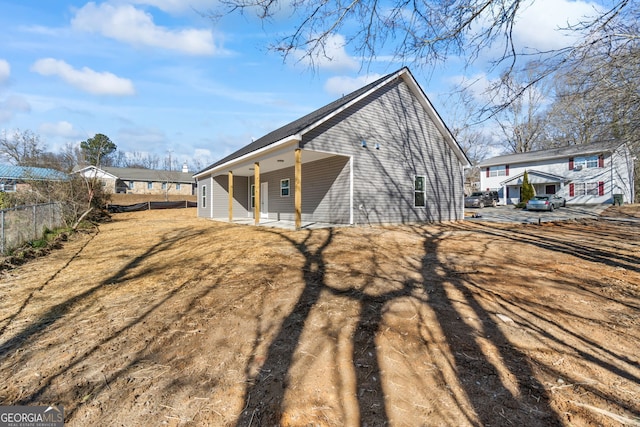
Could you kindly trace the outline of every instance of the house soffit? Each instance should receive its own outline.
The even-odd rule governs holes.
[[[277,170],[293,167],[295,166],[295,151],[297,144],[293,146],[283,147],[258,156],[254,156],[235,162],[230,162],[230,164],[223,165],[211,171],[212,176],[226,175],[231,171],[236,176],[253,176],[255,173],[255,163],[258,162],[260,166],[260,174],[268,173]],[[335,156],[336,154],[307,150],[302,150],[302,154],[301,159],[303,164]]]

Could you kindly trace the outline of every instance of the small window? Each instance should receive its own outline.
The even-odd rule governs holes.
[[[153,189],[153,182],[147,182],[147,189]]]
[[[255,186],[253,183],[250,188],[250,206],[252,209],[255,208]]]
[[[201,191],[201,206],[202,208],[206,208],[206,186],[203,185]]]
[[[134,188],[134,181],[129,181],[128,185],[128,189],[133,190]]]
[[[280,193],[281,197],[289,197],[290,193],[290,179],[284,179],[280,181]]]
[[[506,170],[506,165],[502,165],[504,166],[499,166],[491,167],[489,176],[493,177],[500,176],[505,176],[507,175]]]
[[[181,185],[180,183],[176,183],[176,187],[175,185],[176,190],[181,190]]]
[[[426,176],[415,176],[414,185],[414,207],[426,207]]]
[[[587,195],[598,196],[599,194],[599,189],[598,182],[589,182],[585,184],[586,186],[586,193]]]
[[[598,156],[590,156],[588,157],[576,157],[574,161],[574,168],[594,168],[598,167],[599,162],[598,161]]]
[[[162,190],[166,190],[167,188],[167,184],[168,183],[164,182],[162,184]]]

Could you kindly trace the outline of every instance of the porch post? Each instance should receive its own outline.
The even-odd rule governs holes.
[[[295,179],[294,199],[295,219],[295,227],[298,231],[301,227],[301,205],[302,201],[301,186],[302,181],[301,170],[301,149],[295,149],[295,173],[294,171]]]
[[[254,212],[254,225],[258,225],[260,221],[260,167],[259,162],[254,162],[254,197],[255,201]]]
[[[229,222],[233,222],[233,172],[229,170],[228,175],[228,216]]]

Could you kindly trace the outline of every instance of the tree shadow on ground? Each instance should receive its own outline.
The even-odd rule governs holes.
[[[518,424],[527,425],[561,425],[560,420],[549,404],[545,389],[535,378],[526,356],[512,346],[463,280],[438,258],[439,243],[443,236],[430,233],[417,226],[414,231],[424,237],[424,254],[420,267],[422,282],[409,279],[394,283],[391,290],[382,293],[368,292],[366,284],[360,288],[337,289],[327,284],[325,276],[327,264],[323,254],[336,236],[335,229],[325,230],[326,235],[313,251],[308,246],[314,231],[308,231],[300,242],[286,234],[273,231],[291,243],[304,258],[303,275],[304,289],[270,345],[263,364],[258,373],[252,376],[249,369],[253,361],[248,362],[245,373],[248,383],[244,400],[244,408],[236,422],[236,426],[267,425],[278,425],[282,422],[285,395],[287,391],[294,357],[311,311],[324,292],[358,303],[359,313],[351,340],[353,345],[352,368],[355,375],[355,396],[358,413],[343,421],[345,425],[359,425],[380,426],[390,424],[390,417],[384,387],[385,376],[380,368],[381,349],[375,344],[384,324],[384,317],[392,302],[408,298],[434,312],[448,345],[457,375],[454,386],[462,388],[462,394],[456,397],[457,403],[471,424],[490,425]],[[483,324],[480,330],[470,326],[459,316],[459,304],[465,304]],[[374,259],[371,278],[386,280],[376,270],[377,266]],[[463,296],[463,300],[450,296],[451,289]],[[512,379],[513,384],[506,384],[506,378]],[[424,324],[420,326],[429,329],[430,325]]]
[[[511,344],[494,320],[492,314],[484,308],[470,284],[465,281],[459,273],[438,258],[440,242],[446,238],[445,234],[424,232],[424,255],[422,265],[423,287],[429,296],[428,305],[435,312],[439,325],[443,332],[453,359],[459,383],[480,425],[539,425],[552,426],[563,424],[549,404],[549,397],[543,386],[535,377],[527,356]],[[478,323],[469,321],[470,317]]]

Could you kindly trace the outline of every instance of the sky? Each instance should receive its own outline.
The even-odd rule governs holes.
[[[318,63],[314,69],[303,61],[287,61],[266,47],[277,38],[275,33],[292,29],[294,22],[284,13],[266,25],[254,17],[234,16],[215,21],[201,14],[217,7],[217,0],[112,0],[91,2],[72,0],[0,0],[0,132],[31,131],[38,135],[48,151],[58,152],[67,144],[77,144],[99,133],[107,135],[122,152],[148,154],[204,166],[222,158],[257,138],[405,65],[385,58],[369,63],[349,52],[340,33],[332,34],[331,60]],[[568,39],[557,29],[592,13],[596,4],[584,1],[536,0],[522,10],[513,36],[521,48],[555,49],[566,44]],[[453,58],[433,68],[410,69],[446,123],[450,117],[447,100],[453,84],[465,79],[490,81],[488,54],[472,67],[464,70],[461,59]]]

